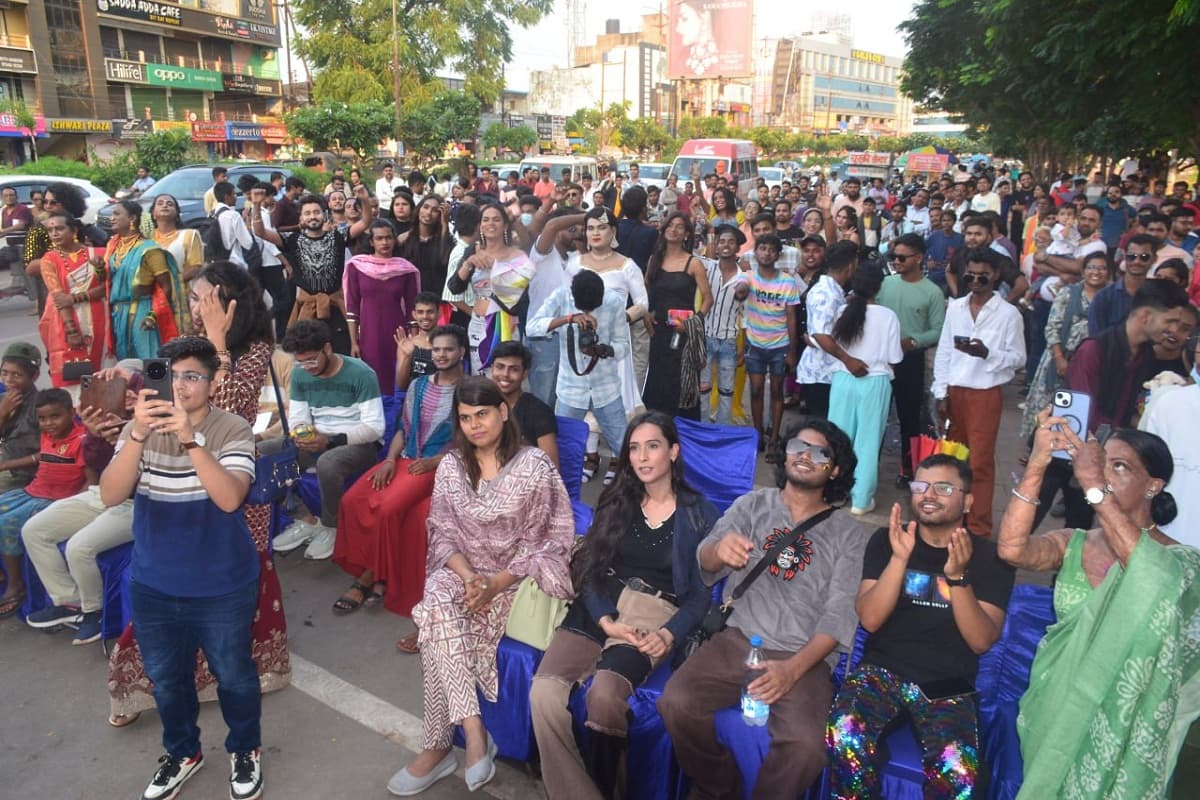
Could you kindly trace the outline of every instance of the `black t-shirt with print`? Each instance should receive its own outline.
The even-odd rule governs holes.
[[[943,570],[948,557],[948,549],[930,546],[918,536],[909,561],[896,607],[882,627],[868,638],[861,663],[883,667],[906,680],[922,684],[945,679],[964,679],[973,685],[980,659],[964,641],[954,620]],[[968,569],[970,583],[978,600],[1006,610],[1016,572],[998,558],[995,543],[974,536],[972,554]],[[864,556],[863,580],[875,580],[879,578],[892,556],[888,530],[885,526],[877,530],[868,543]]]
[[[534,395],[528,392],[523,392],[513,409],[514,416],[526,444],[533,447],[537,446],[540,437],[550,434],[557,434],[557,424],[555,416],[550,407]]]

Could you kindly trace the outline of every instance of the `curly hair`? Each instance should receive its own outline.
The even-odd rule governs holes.
[[[831,477],[824,486],[822,497],[825,502],[835,506],[843,505],[849,498],[854,482],[854,474],[857,464],[857,458],[854,453],[852,443],[847,434],[834,424],[822,418],[809,418],[791,426],[777,442],[776,477],[776,486],[781,489],[787,484],[787,443],[806,430],[811,430],[825,437],[832,455],[831,465],[839,470],[837,474]]]

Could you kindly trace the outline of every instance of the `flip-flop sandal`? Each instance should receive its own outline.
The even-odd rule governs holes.
[[[23,593],[19,595],[11,597],[0,602],[0,619],[8,618],[17,612],[26,599],[26,595]]]
[[[108,723],[115,728],[122,728],[132,724],[140,718],[141,712],[125,715],[113,714],[108,717]]]
[[[396,648],[399,652],[407,654],[419,654],[420,650],[418,639],[418,631],[414,632],[402,638],[396,642]]]
[[[603,481],[603,486],[610,486],[615,479],[616,474],[614,470],[610,468],[606,472]]]
[[[345,593],[334,602],[332,609],[335,614],[342,615],[348,614],[356,610],[361,607],[370,594],[372,587],[360,584],[355,582]],[[350,597],[350,594],[356,591],[360,594],[360,599],[356,600]]]
[[[385,598],[387,587],[386,581],[376,581],[370,592],[365,599],[363,604],[367,607],[375,607],[382,603]]]
[[[584,463],[582,473],[582,482],[587,483],[594,477],[599,468],[600,464],[598,453],[592,454],[590,453],[585,455]]]

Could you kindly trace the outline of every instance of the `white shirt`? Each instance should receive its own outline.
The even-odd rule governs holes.
[[[700,259],[704,266],[714,299],[713,305],[705,320],[705,336],[720,340],[727,340],[736,337],[741,326],[744,301],[737,300],[736,295],[739,285],[748,283],[747,274],[738,268],[727,282],[723,279],[718,260]]]
[[[911,206],[906,211],[905,220],[912,224],[912,231],[923,236],[928,236],[931,231],[931,223],[929,209],[928,207],[918,208]]]
[[[1161,526],[1163,531],[1181,543],[1195,547],[1200,545],[1200,426],[1191,423],[1200,408],[1200,386],[1190,386],[1155,390],[1151,395],[1149,404],[1139,423],[1138,429],[1159,435],[1168,445],[1174,461],[1174,471],[1170,482],[1165,488],[1174,496],[1178,509],[1178,516],[1171,524]]]
[[[953,226],[953,231],[957,233],[962,233],[962,224],[964,220],[964,213],[972,209],[969,201],[965,200],[957,206],[950,204],[949,208],[956,213],[956,220]]]
[[[378,178],[375,185],[375,195],[382,203],[385,199],[389,201],[394,195],[396,189],[405,185],[404,181],[398,176],[394,176],[390,181],[383,177]]]
[[[250,248],[254,243],[254,239],[241,216],[233,207],[218,202],[214,208],[213,213],[221,231],[222,243],[229,251],[229,260],[244,269],[247,267],[240,248]],[[223,213],[222,209],[229,209]]]
[[[901,343],[899,317],[891,309],[877,304],[869,304],[861,337],[850,345],[839,342],[845,352],[867,364],[869,376],[884,376],[890,379],[894,377],[892,365],[900,363],[904,356]],[[849,372],[843,362],[835,360],[832,372]],[[841,317],[847,306],[842,306],[837,313],[837,318]]]
[[[970,209],[979,213],[982,213],[990,210],[999,214],[1001,207],[999,195],[994,192],[987,192],[989,193],[975,195],[970,202]]]
[[[566,272],[566,260],[559,252],[558,248],[552,243],[549,253],[542,254],[535,245],[531,250],[529,256],[536,269],[528,288],[528,316],[533,317],[553,292],[561,286],[567,285]]]
[[[260,242],[263,250],[263,266],[283,266],[279,257],[280,251],[278,247],[272,242],[265,239],[258,239],[258,237],[253,237]],[[275,231],[270,213],[263,207],[261,217],[264,230]]]
[[[833,324],[839,311],[845,304],[845,291],[841,285],[827,274],[822,274],[805,297],[807,329],[810,342],[801,355],[797,368],[796,381],[802,384],[829,384],[837,359],[823,350],[813,337],[817,334],[832,334]]]
[[[976,389],[986,389],[1005,384],[1012,380],[1016,369],[1024,365],[1026,357],[1023,319],[1016,307],[1009,303],[999,293],[994,293],[975,318],[970,314],[970,295],[952,300],[948,305],[936,353],[931,391],[935,399],[945,399],[949,386]],[[954,336],[963,336],[980,340],[988,350],[988,356],[982,359],[963,353],[954,347]]]

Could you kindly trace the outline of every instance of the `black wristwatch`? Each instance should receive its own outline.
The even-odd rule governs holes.
[[[327,437],[327,450],[346,445],[348,438],[346,433],[339,433],[338,434],[334,434]]]
[[[964,571],[962,576],[958,579],[953,579],[946,575],[945,578],[947,585],[953,587],[957,586],[961,587],[966,586],[970,586],[969,571]]]

